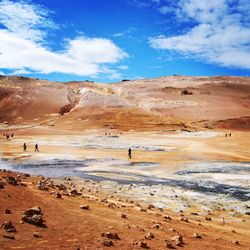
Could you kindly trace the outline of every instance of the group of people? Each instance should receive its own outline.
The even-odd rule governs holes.
[[[225,137],[231,137],[233,135],[230,133],[227,134],[226,132]]]
[[[23,151],[26,152],[27,150],[27,146],[25,142],[23,145]],[[35,152],[39,152],[38,144],[35,144]]]
[[[3,137],[7,140],[12,140],[10,139],[14,137],[14,133],[9,134],[5,134],[4,132]]]

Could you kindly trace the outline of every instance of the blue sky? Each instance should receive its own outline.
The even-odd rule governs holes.
[[[229,75],[250,76],[250,2],[246,0],[211,0],[207,1],[193,0],[76,0],[40,0],[32,1],[26,0],[20,1],[0,0],[0,74],[7,75],[21,75],[59,81],[80,80],[91,80],[103,82],[114,82],[127,78],[132,79],[154,77],[177,74],[182,75]]]

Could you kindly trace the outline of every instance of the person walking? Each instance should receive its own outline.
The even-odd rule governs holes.
[[[132,159],[132,151],[130,147],[128,150],[128,158],[131,159]]]
[[[39,144],[35,144],[35,152],[39,152],[38,145]]]
[[[27,148],[27,146],[25,142],[23,145],[23,151],[26,152]]]

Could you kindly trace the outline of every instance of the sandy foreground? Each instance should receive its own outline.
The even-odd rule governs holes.
[[[114,133],[105,136],[105,131],[86,131],[80,134],[56,135],[46,133],[38,135],[33,130],[24,132],[20,130],[11,141],[2,140],[0,145],[1,159],[1,169],[7,169],[7,172],[0,172],[0,176],[3,187],[0,191],[0,222],[11,221],[18,232],[9,233],[1,227],[0,249],[104,249],[109,247],[104,244],[113,244],[112,249],[135,249],[146,246],[152,249],[166,249],[166,239],[169,247],[191,249],[249,249],[250,226],[250,174],[250,132],[233,132],[231,137],[225,137],[225,131],[175,132],[144,132]],[[42,210],[45,227],[20,222],[23,211],[38,205]],[[8,184],[8,176],[18,177],[20,181],[18,185]],[[115,236],[101,235],[106,232],[117,233],[120,239],[109,239]],[[128,161],[127,152],[128,147],[132,147],[132,159]],[[179,244],[174,236],[183,235],[183,244]],[[23,152],[22,146],[25,141],[28,147],[27,152]],[[39,144],[40,152],[34,152],[35,143]],[[67,190],[60,190],[58,184],[63,184]],[[79,205],[88,205],[90,209],[81,209]],[[13,235],[15,239],[6,238],[5,235]],[[30,173],[30,178],[19,173]],[[79,194],[70,193],[75,188]],[[155,236],[148,240],[150,232]],[[10,208],[11,214],[4,213]],[[44,179],[34,175],[44,175]],[[38,233],[39,237],[33,236],[34,232]]]

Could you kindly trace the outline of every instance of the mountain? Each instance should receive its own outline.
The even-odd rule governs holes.
[[[223,76],[213,77],[196,77],[180,76],[162,77],[153,79],[131,80],[125,80],[121,82],[110,84],[96,83],[87,81],[83,82],[70,82],[64,83],[14,76],[0,76],[0,123],[6,126],[11,125],[34,125],[43,124],[52,128],[77,131],[92,128],[101,128],[123,130],[171,130],[182,129],[182,130],[223,128],[230,129],[250,130],[250,78],[244,77]]]

